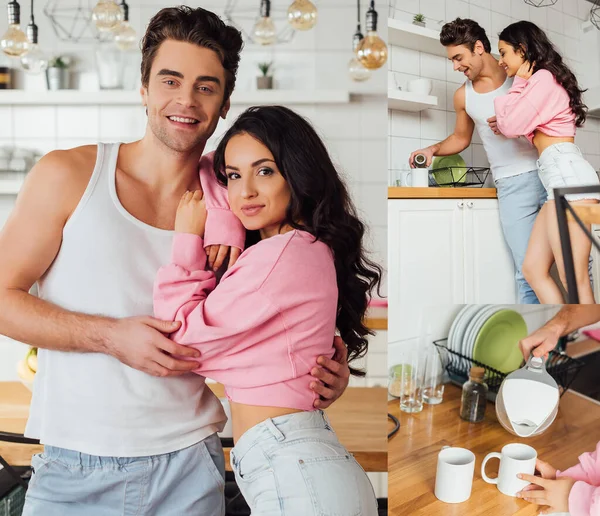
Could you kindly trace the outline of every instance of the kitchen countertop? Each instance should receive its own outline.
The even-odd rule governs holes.
[[[388,324],[388,307],[372,307],[368,309],[367,314],[365,319],[365,323],[368,328],[372,330],[387,330]]]
[[[379,472],[387,471],[386,408],[387,392],[385,388],[367,388],[349,387],[344,395],[326,411],[334,429],[343,445],[344,444],[366,471]],[[0,430],[17,433],[23,433],[28,415],[31,392],[19,382],[0,382]],[[42,446],[36,446],[7,443],[0,441],[0,454],[12,465],[25,465],[30,463],[31,455],[42,451]],[[207,384],[219,398],[224,396],[222,384]],[[225,448],[226,467],[229,471],[229,448]]]
[[[513,442],[522,442],[530,445],[536,449],[539,457],[559,469],[563,470],[577,463],[580,453],[594,450],[600,438],[600,403],[568,390],[562,397],[557,418],[547,431],[540,435],[529,439],[522,439],[509,433],[502,428],[496,418],[494,404],[488,403],[484,421],[477,424],[470,424],[459,418],[461,389],[453,385],[446,385],[444,400],[440,405],[430,406],[426,405],[420,414],[400,413],[398,399],[388,402],[388,411],[400,419],[401,429],[389,442],[389,516],[489,516],[534,516],[539,513],[536,506],[522,500],[503,495],[494,485],[487,484],[481,477],[480,468],[485,455],[490,452],[499,452],[504,445]],[[437,456],[442,447],[446,445],[469,448],[476,456],[474,482],[470,500],[460,504],[446,504],[436,499],[434,491]],[[491,461],[486,470],[489,476],[495,476],[498,461]],[[391,431],[391,421],[387,427]]]
[[[388,187],[388,199],[429,199],[446,198],[450,199],[455,198],[468,198],[472,199],[477,198],[497,198],[497,190],[494,188],[478,188],[462,187],[452,188],[430,187]]]

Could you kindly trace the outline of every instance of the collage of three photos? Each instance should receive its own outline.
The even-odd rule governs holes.
[[[600,243],[600,6],[593,0],[212,0],[172,6],[163,0],[25,3],[11,0],[0,20],[0,268],[0,516],[226,516],[535,515],[600,516],[600,494],[600,308]]]

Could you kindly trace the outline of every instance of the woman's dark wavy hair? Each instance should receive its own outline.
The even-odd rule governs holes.
[[[564,62],[562,58],[543,30],[530,21],[520,21],[507,26],[499,35],[499,39],[511,45],[515,51],[522,50],[526,60],[533,64],[533,72],[544,69],[552,73],[556,80],[567,92],[570,98],[570,106],[576,118],[576,126],[581,127],[585,122],[587,115],[587,107],[583,102],[582,95],[585,90],[580,89],[575,75]]]
[[[336,325],[347,348],[349,361],[365,355],[368,345],[366,336],[373,333],[363,323],[369,299],[369,294],[381,285],[382,268],[367,258],[363,245],[365,226],[358,217],[345,185],[331,159],[325,146],[310,123],[292,110],[281,106],[261,106],[250,108],[240,115],[220,141],[214,157],[214,167],[219,183],[227,185],[225,170],[225,150],[232,137],[241,134],[248,134],[266,146],[273,155],[275,162],[290,188],[291,198],[282,225],[287,224],[294,228],[308,232],[331,248],[334,256],[338,291],[338,305]],[[364,372],[350,367],[351,374],[364,377]]]

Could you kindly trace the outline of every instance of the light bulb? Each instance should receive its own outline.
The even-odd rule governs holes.
[[[29,47],[29,41],[26,35],[20,28],[20,6],[16,0],[12,0],[7,4],[8,18],[8,27],[0,42],[0,47],[4,53],[12,57],[19,57],[26,53]]]
[[[371,70],[380,68],[386,63],[388,51],[387,46],[383,40],[377,35],[377,13],[374,8],[374,0],[371,0],[371,4],[366,16],[366,22],[367,34],[358,45],[356,53],[359,60],[365,68]]]
[[[270,17],[263,17],[258,20],[253,29],[253,37],[256,42],[262,45],[270,45],[275,43],[277,35],[274,23]]]
[[[20,28],[20,24],[10,24],[0,43],[0,47],[4,53],[12,57],[19,57],[23,55],[28,51],[29,45],[29,41],[26,35]]]
[[[123,12],[120,7],[112,0],[99,0],[92,12],[92,18],[94,21],[97,29],[102,32],[106,32],[114,30],[118,27],[123,19]]]
[[[364,67],[370,70],[381,68],[386,63],[388,51],[385,42],[378,36],[376,32],[370,31],[361,42],[357,50],[357,55],[359,60]]]
[[[317,7],[309,0],[295,0],[288,9],[288,21],[295,30],[309,30],[317,23]]]
[[[48,57],[42,50],[38,44],[31,44],[28,52],[21,57],[21,65],[26,72],[32,74],[38,74],[46,70],[48,63]]]
[[[370,70],[364,67],[360,61],[354,56],[348,63],[348,68],[349,74],[352,80],[358,82],[362,82],[367,80],[370,78],[371,74]]]
[[[131,26],[128,21],[123,21],[120,25],[115,32],[115,43],[117,47],[121,50],[125,51],[131,49],[136,45],[137,41],[137,36],[135,30]]]
[[[352,45],[354,54],[352,59],[348,62],[348,68],[349,74],[352,80],[356,82],[361,82],[366,80],[370,78],[371,74],[370,70],[369,70],[363,66],[356,56],[356,52],[359,45],[363,38],[363,36],[360,30],[360,22],[357,27],[357,31],[353,37],[353,45]]]

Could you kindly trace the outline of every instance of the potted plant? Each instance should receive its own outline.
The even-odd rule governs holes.
[[[425,21],[425,17],[424,15],[419,13],[420,14],[416,14],[413,18],[413,22],[412,23],[419,26],[424,27],[426,26]]]
[[[262,62],[257,65],[262,74],[262,76],[257,77],[257,89],[273,89],[273,76],[268,74],[272,67],[272,62]]]
[[[70,89],[70,68],[73,60],[67,56],[61,55],[53,58],[49,61],[47,70],[46,71],[47,86],[48,90],[53,90]]]

